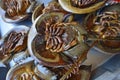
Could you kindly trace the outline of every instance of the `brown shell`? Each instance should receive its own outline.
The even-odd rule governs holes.
[[[79,70],[74,70],[73,74],[72,72],[71,75],[66,77],[67,78],[63,80],[90,80],[91,72],[91,67],[93,66],[89,65],[82,65],[77,69]],[[65,73],[70,69],[65,67],[54,68],[50,68],[48,67],[49,70],[53,72],[57,75],[57,80],[62,80],[61,77],[65,75]]]
[[[93,13],[87,16],[85,20],[85,24],[84,25],[89,34],[92,34],[90,35],[93,39],[93,41],[95,37],[96,38],[95,40],[102,34],[103,34],[100,39],[99,41],[98,39],[98,44],[96,44],[95,49],[96,49],[103,52],[104,53],[116,53],[120,51],[120,41],[119,36],[120,28],[119,21],[120,23],[119,19],[120,15],[119,17],[120,12],[119,7],[120,9],[120,4],[118,3],[119,4],[115,4],[106,6],[103,8],[97,13]],[[108,24],[109,26],[106,32],[103,31],[105,31],[105,25],[107,28]],[[102,26],[100,25],[102,22]],[[104,32],[104,35],[103,33]]]
[[[43,80],[38,76],[37,76],[34,70],[35,70],[35,66],[33,62],[34,61],[31,61],[26,63],[20,64],[18,64],[11,68],[8,72],[6,78],[6,80],[34,80],[32,79],[37,80]]]
[[[2,8],[3,9],[5,10],[5,13],[2,17],[4,21],[9,22],[18,22],[23,20],[27,18],[29,17],[27,16],[31,16],[27,13],[31,13],[31,8],[32,10],[34,5],[35,7],[35,0],[30,1],[32,0],[19,0],[21,1],[15,0],[1,0],[1,4],[0,5]]]
[[[25,26],[19,26],[19,28],[14,28],[5,35],[1,40],[0,49],[1,47],[0,54],[0,58],[3,59],[4,57],[12,54],[16,54],[18,52],[25,50],[27,47],[27,36],[29,28]]]
[[[32,22],[34,22],[36,18],[42,14],[46,13],[55,12],[63,12],[65,14],[69,13],[65,11],[64,11],[60,5],[57,1],[53,0],[54,1],[49,2],[47,6],[44,6],[44,4],[39,4],[34,10],[32,16]]]
[[[101,8],[106,3],[107,0],[89,0],[89,1],[88,0],[58,0],[60,4],[64,10],[72,13],[76,13],[76,14],[85,14],[85,13],[90,13],[90,12],[93,12]],[[72,1],[74,1],[72,2]],[[83,1],[83,2],[82,2]],[[82,4],[81,3],[82,3]],[[84,4],[83,4],[84,3]],[[87,4],[86,4],[87,3]]]
[[[77,56],[82,55],[82,54],[87,48],[87,47],[83,42],[83,38],[81,34],[86,34],[86,33],[82,28],[78,28],[81,26],[79,24],[71,22],[72,23],[66,23],[62,22],[64,18],[64,14],[59,12],[60,13],[55,12],[51,12],[51,13],[44,14],[38,17],[35,22],[30,31],[28,39],[29,40],[28,44],[28,48],[30,52],[30,53],[35,59],[41,63],[42,63],[47,66],[62,66],[73,62],[73,58],[77,58]],[[52,39],[53,41],[52,43],[49,39],[49,37],[51,37],[50,39]],[[45,27],[48,26],[48,29]],[[55,34],[56,33],[58,34]],[[60,40],[62,41],[59,41]]]
[[[33,12],[32,17],[32,22],[34,22],[36,18],[42,14],[42,10],[44,9],[44,4],[40,4],[38,5],[37,5]]]
[[[70,0],[72,6],[82,8],[87,7],[95,3],[97,0]]]
[[[74,74],[70,74],[72,75],[67,79],[65,80],[90,80],[91,70],[91,66],[81,65],[79,68],[79,69],[78,73]]]

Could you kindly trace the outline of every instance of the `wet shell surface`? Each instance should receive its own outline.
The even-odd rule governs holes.
[[[50,12],[52,13],[43,14],[36,19],[35,22],[32,27],[29,33],[28,38],[28,48],[30,53],[38,62],[43,64],[47,66],[61,66],[66,65],[72,63],[75,58],[76,60],[78,56],[82,55],[83,52],[87,49],[87,45],[85,44],[84,43],[82,34],[86,34],[86,33],[79,24],[71,22],[72,23],[64,23],[64,14],[59,12]]]
[[[104,5],[107,0],[58,0],[63,9],[69,12],[79,14],[83,14],[92,12],[99,9],[100,8]]]

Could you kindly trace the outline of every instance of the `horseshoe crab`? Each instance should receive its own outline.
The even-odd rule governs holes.
[[[66,72],[69,68],[61,67],[57,68],[53,68],[47,67],[48,70],[55,73],[53,74],[56,74],[56,78],[58,78],[54,80],[82,80],[82,79],[85,80],[89,80],[90,78],[91,70],[91,66],[85,65],[81,65],[78,69],[77,72],[78,70],[77,74],[75,70],[72,74],[71,72],[71,74],[69,77],[68,75],[66,79],[65,78],[63,79],[62,75],[63,76],[64,76]],[[69,65],[69,67],[70,67],[70,66]]]
[[[92,12],[97,10],[103,6],[106,2],[108,0],[58,0],[63,9],[69,12],[79,14],[83,14]]]
[[[67,69],[65,68],[52,68],[48,67],[38,64],[36,64],[33,60],[25,63],[21,63],[17,64],[10,69],[7,74],[6,79],[7,80],[59,80],[57,79],[62,80],[61,77],[62,76],[63,76]],[[78,73],[72,73],[71,76],[67,77],[67,79],[65,80],[76,80],[80,79],[89,80],[91,71],[91,66],[90,66],[83,65],[79,67]]]
[[[20,26],[16,28],[14,28],[7,33],[0,41],[1,42],[0,45],[0,59],[3,63],[5,61],[10,57],[19,52],[24,51],[27,47],[27,34],[29,30],[29,28],[25,26]]]
[[[6,78],[6,80],[43,80],[39,78],[40,77],[36,75],[34,71],[35,67],[34,63],[32,62],[34,61],[32,61],[22,64],[18,64],[11,68],[8,72]]]
[[[120,12],[119,7],[120,9],[120,4],[118,3],[119,4],[114,4],[106,6],[103,8],[97,13],[93,13],[88,16],[85,21],[85,25],[86,29],[87,30],[89,34],[93,35],[95,36],[92,36],[93,40],[96,36],[97,39],[100,35],[101,37],[101,39],[98,39],[98,43],[95,48],[100,51],[104,52],[105,53],[109,52],[110,53],[116,53],[120,51],[120,35],[119,37],[120,31]],[[92,24],[91,22],[92,20]],[[87,24],[89,25],[86,25]]]
[[[83,37],[82,35],[86,34],[86,32],[78,23],[74,22],[68,20],[68,22],[63,22],[68,18],[64,18],[65,16],[65,14],[64,13],[56,12],[50,12],[52,13],[48,13],[40,15],[35,21],[35,22],[32,27],[28,36],[28,49],[30,53],[38,62],[51,67],[63,66],[74,62],[78,57],[79,56],[83,55],[83,53],[88,47],[84,42]],[[84,59],[82,61],[87,57],[85,56],[83,56]]]
[[[67,13],[67,12],[63,10],[59,3],[56,1],[53,1],[49,2],[47,6],[42,5],[44,4],[39,4],[35,9],[33,12],[32,17],[32,22],[34,22],[36,18],[42,14],[52,12],[60,12]]]
[[[4,21],[9,22],[18,22],[23,20],[27,18],[29,17],[27,16],[31,15],[28,13],[31,13],[34,6],[35,6],[36,2],[35,0],[1,0],[1,5],[2,9],[6,12],[5,13],[2,17]]]
[[[44,5],[42,4],[41,4],[37,5],[37,6],[34,10],[32,16],[32,22],[34,22],[37,17],[42,14],[42,10],[44,9]]]

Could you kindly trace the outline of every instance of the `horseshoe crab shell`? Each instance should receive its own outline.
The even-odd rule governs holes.
[[[12,58],[9,62],[10,67],[12,67],[16,65],[16,64],[25,63],[29,61],[32,61],[34,59],[32,58],[31,58],[27,49],[24,51],[19,52],[12,56]]]
[[[102,33],[102,31],[105,31],[101,29],[105,29],[99,26],[94,27],[95,25],[93,24],[95,21],[97,22],[96,23],[98,22],[99,25],[99,20],[101,20],[103,24],[106,23],[103,19],[107,18],[105,19],[107,19],[106,21],[111,24],[109,25],[111,28],[105,32],[103,36],[100,37],[104,37],[102,39],[98,40],[98,44],[96,44],[94,48],[103,53],[110,54],[114,54],[119,52],[120,50],[120,38],[119,33],[120,27],[119,23],[120,19],[120,12],[119,7],[120,9],[120,4],[118,3],[116,4],[109,5],[104,7],[96,13],[93,13],[87,16],[85,20],[85,24],[84,25],[89,34],[92,34],[90,35],[94,40],[94,38],[98,38],[98,34],[99,36],[98,32],[99,30],[99,33]],[[111,16],[113,16],[116,15],[116,19],[114,20],[119,21],[114,23],[115,22],[111,19],[115,18]],[[109,16],[108,20],[107,17],[107,16]],[[97,21],[96,20],[96,18],[97,18],[97,20]],[[93,22],[92,24],[91,21]],[[99,17],[97,17],[95,17],[97,16]],[[93,26],[94,28],[93,30]],[[106,25],[107,27],[107,24]],[[115,29],[117,30],[114,30]]]
[[[32,16],[32,22],[34,22],[37,17],[42,14],[42,10],[44,9],[44,5],[43,4],[39,4],[34,10]]]
[[[89,4],[89,5],[86,6],[88,7],[78,7],[71,5],[74,3],[72,2],[71,1],[72,0],[63,0],[58,0],[63,9],[69,12],[79,14],[83,14],[92,12],[99,9],[100,8],[104,5],[107,0],[90,0],[88,2]],[[79,2],[80,1],[82,2],[85,3],[84,6],[87,2],[88,1],[86,0],[82,1],[84,0],[73,0],[72,1],[75,1],[73,2],[77,3],[78,6]],[[89,2],[91,1],[91,3],[89,3]],[[94,2],[94,3],[93,4],[93,2]],[[80,3],[80,4],[81,4],[82,3]]]
[[[67,13],[67,12],[63,10],[59,3],[55,0],[54,0],[50,2],[49,2],[47,6],[42,5],[44,4],[39,4],[35,9],[33,12],[32,17],[32,22],[34,22],[37,17],[42,14],[52,12],[60,12]]]
[[[67,77],[63,79],[62,75],[63,77],[65,74],[63,73],[66,73],[66,69],[64,68],[58,68],[55,70],[52,71],[55,72],[57,75],[58,73],[58,79],[61,80],[89,80],[90,79],[91,71],[91,66],[89,65],[90,66],[86,65],[81,65],[78,70],[77,73],[73,73],[69,76],[67,76]]]
[[[8,72],[6,78],[6,80],[41,80],[35,73],[34,71],[35,67],[34,63],[32,62],[34,61],[31,61],[26,63],[20,64],[18,64],[11,68]]]
[[[56,77],[57,79],[56,74],[53,73],[55,72],[50,71],[48,68],[43,66],[44,65],[37,64],[33,61],[35,60],[30,60],[32,61],[25,61],[27,62],[17,64],[10,69],[7,74],[6,79],[7,80],[57,80]]]
[[[0,45],[0,60],[2,60],[3,62],[7,59],[6,58],[8,59],[8,57],[10,57],[18,52],[23,51],[27,48],[27,36],[29,29],[28,27],[24,26],[20,25],[22,26],[20,26],[16,28],[14,28],[7,33],[0,41],[1,42]]]
[[[35,64],[33,60],[28,62],[22,63],[17,64],[10,69],[7,74],[6,79],[7,80],[59,80],[57,79],[62,80],[61,77],[62,76],[63,76],[66,71],[65,68],[54,68],[46,67],[42,65],[38,64]],[[80,79],[89,80],[91,72],[91,66],[81,65],[79,68],[79,69],[78,73],[73,74],[72,72],[71,76],[68,77],[64,80],[76,80]]]
[[[65,14],[56,12],[50,12],[52,13],[43,14],[38,17],[35,21],[35,22],[30,30],[28,37],[28,49],[30,53],[38,62],[43,64],[47,66],[62,66],[73,62],[73,60],[77,58],[77,56],[83,55],[81,54],[88,48],[86,44],[85,45],[83,39],[82,34],[86,34],[86,33],[82,27],[79,24],[75,23],[65,23],[61,25],[61,24],[59,25],[59,21],[60,22],[62,23],[64,15]],[[63,29],[67,30],[65,31],[63,31],[62,28],[55,28],[60,30],[58,30],[58,32],[59,36],[56,38],[55,39],[53,34],[53,36],[53,40],[57,41],[53,48],[48,45],[54,44],[53,42],[49,42],[49,36],[52,36],[48,34],[47,33],[47,28],[45,27],[46,23],[51,26],[52,24],[57,26],[64,26]],[[65,33],[63,37],[65,38],[61,40],[60,37],[64,33]],[[54,35],[53,28],[52,27],[51,30],[53,33]],[[48,21],[49,22],[44,22],[44,21]],[[46,35],[46,39],[45,41],[45,37]],[[62,42],[65,41],[66,39],[66,42]],[[49,21],[50,19],[50,23]],[[49,33],[51,34],[51,32]],[[65,48],[64,46],[65,44]],[[50,28],[49,29],[50,31]],[[57,48],[58,47],[60,48]]]
[[[79,68],[78,74],[76,74],[72,75],[69,79],[68,77],[68,80],[80,80],[78,79],[83,80],[90,80],[91,72],[91,66],[81,65]]]
[[[28,13],[31,13],[36,3],[36,1],[34,0],[1,0],[1,5],[0,3],[1,8],[5,11],[5,13],[2,17],[5,22],[18,22],[26,19],[31,15]]]

